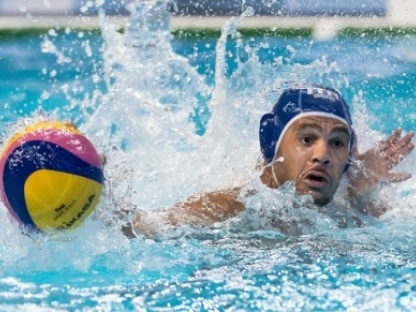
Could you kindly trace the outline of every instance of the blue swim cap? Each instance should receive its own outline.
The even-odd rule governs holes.
[[[348,106],[342,97],[336,90],[318,85],[312,84],[305,84],[284,90],[278,101],[274,106],[272,112],[262,116],[260,123],[259,135],[261,151],[267,164],[270,163],[273,159],[284,134],[292,123],[301,117],[310,116],[323,116],[337,119],[346,124],[350,131],[350,138],[349,153],[350,155],[349,164],[352,157],[353,146],[355,142],[355,135],[353,130],[351,117]],[[345,169],[348,170],[348,163]]]

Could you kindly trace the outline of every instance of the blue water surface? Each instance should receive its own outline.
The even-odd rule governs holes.
[[[392,200],[393,211],[380,220],[363,217],[366,226],[341,229],[326,214],[305,210],[291,217],[307,221],[299,234],[288,235],[280,233],[269,226],[268,213],[260,213],[261,208],[272,214],[282,208],[269,196],[251,201],[248,211],[234,220],[205,229],[179,228],[159,239],[138,238],[129,240],[122,234],[118,223],[112,219],[115,210],[136,205],[143,209],[173,204],[189,191],[200,191],[193,175],[211,170],[209,159],[217,157],[217,148],[230,144],[228,122],[247,142],[234,136],[234,140],[254,154],[258,153],[255,125],[260,113],[271,107],[284,85],[303,80],[329,85],[338,88],[351,106],[361,140],[367,146],[401,126],[406,132],[415,130],[416,114],[416,36],[345,36],[319,42],[312,37],[291,38],[277,37],[243,37],[235,33],[223,43],[217,38],[172,38],[173,54],[152,65],[165,71],[153,73],[146,72],[146,60],[123,40],[123,35],[110,33],[113,39],[120,35],[120,43],[94,33],[74,31],[50,32],[42,35],[3,39],[0,43],[0,82],[1,128],[4,141],[11,123],[44,115],[73,120],[108,156],[107,188],[98,212],[77,230],[51,237],[41,235],[33,237],[24,236],[4,209],[2,216],[5,223],[0,250],[0,310],[150,311],[323,311],[363,310],[413,311],[416,307],[416,260],[414,199],[416,195],[416,184],[413,178],[393,191],[400,197]],[[172,147],[165,136],[154,135],[152,142],[162,142],[158,149],[163,156],[156,166],[149,160],[153,146],[140,131],[149,126],[173,139]],[[215,143],[203,141],[212,123],[220,133]],[[255,161],[240,164],[220,157],[229,170],[240,170],[239,164],[255,167]],[[194,157],[197,144],[205,144],[212,154]],[[414,156],[400,169],[414,172]],[[193,142],[186,141],[192,135],[183,124],[185,119],[196,136]],[[215,113],[222,102],[227,122]],[[163,72],[168,73],[174,69],[176,73],[165,82]],[[212,177],[214,185],[222,182],[221,175]],[[113,178],[115,191],[108,188]],[[148,102],[148,90],[155,101]],[[223,70],[223,77],[218,77],[218,70]],[[155,83],[149,76],[160,78]],[[130,52],[137,57],[130,61]],[[111,124],[106,132],[106,120]]]

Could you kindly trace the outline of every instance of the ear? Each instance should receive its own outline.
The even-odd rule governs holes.
[[[275,146],[276,144],[274,136],[275,121],[274,120],[274,114],[269,113],[264,115],[263,115],[260,121],[259,134],[259,139],[260,143],[261,151],[266,161],[269,162],[273,159],[275,151]]]

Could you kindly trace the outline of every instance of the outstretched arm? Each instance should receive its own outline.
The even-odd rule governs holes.
[[[364,213],[377,217],[386,212],[389,208],[386,204],[376,200],[374,192],[384,183],[394,183],[404,181],[410,178],[411,174],[406,172],[398,173],[390,171],[398,164],[413,150],[415,146],[411,141],[415,133],[411,132],[402,137],[402,129],[396,129],[392,135],[385,140],[379,142],[376,147],[372,148],[361,154],[358,153],[357,148],[354,152],[354,161],[349,171],[349,177],[350,181],[348,189],[348,192],[354,206]]]
[[[136,236],[133,234],[137,232],[148,236],[156,236],[163,225],[171,225],[175,226],[180,225],[201,226],[208,225],[226,220],[237,215],[245,209],[245,205],[238,199],[240,192],[240,188],[236,188],[230,190],[199,194],[191,197],[184,202],[178,203],[174,207],[147,212],[142,212],[138,214],[133,223],[127,226],[123,229],[125,234],[129,237]]]

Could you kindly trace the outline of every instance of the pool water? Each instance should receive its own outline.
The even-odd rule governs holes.
[[[76,230],[51,236],[23,236],[4,208],[0,212],[3,222],[0,252],[0,310],[11,311],[89,310],[110,311],[126,310],[185,311],[261,311],[360,310],[413,311],[416,307],[415,178],[383,190],[380,195],[394,208],[380,219],[360,216],[366,226],[341,228],[337,225],[343,209],[332,204],[327,211],[307,208],[308,198],[296,197],[291,184],[278,191],[267,189],[258,182],[256,165],[259,154],[257,135],[259,116],[270,109],[284,87],[298,81],[321,83],[339,89],[351,106],[360,149],[365,150],[400,126],[406,132],[415,130],[416,120],[416,36],[343,36],[322,42],[310,38],[256,37],[241,37],[230,22],[220,38],[170,38],[164,33],[155,46],[139,46],[134,32],[123,36],[110,23],[103,21],[102,34],[74,31],[50,31],[43,35],[0,41],[0,102],[3,108],[0,122],[4,140],[19,125],[43,116],[73,120],[107,157],[105,193],[95,214]],[[133,218],[136,209],[149,210],[172,205],[192,194],[246,184],[257,189],[258,193],[247,202],[247,210],[232,220],[206,228],[166,228],[156,240],[142,237],[128,240],[120,231],[121,222]],[[300,224],[293,233],[281,234],[270,224],[276,214]],[[415,174],[414,153],[396,169]],[[131,211],[120,219],[116,213],[123,210]],[[339,199],[346,189],[341,184]]]

